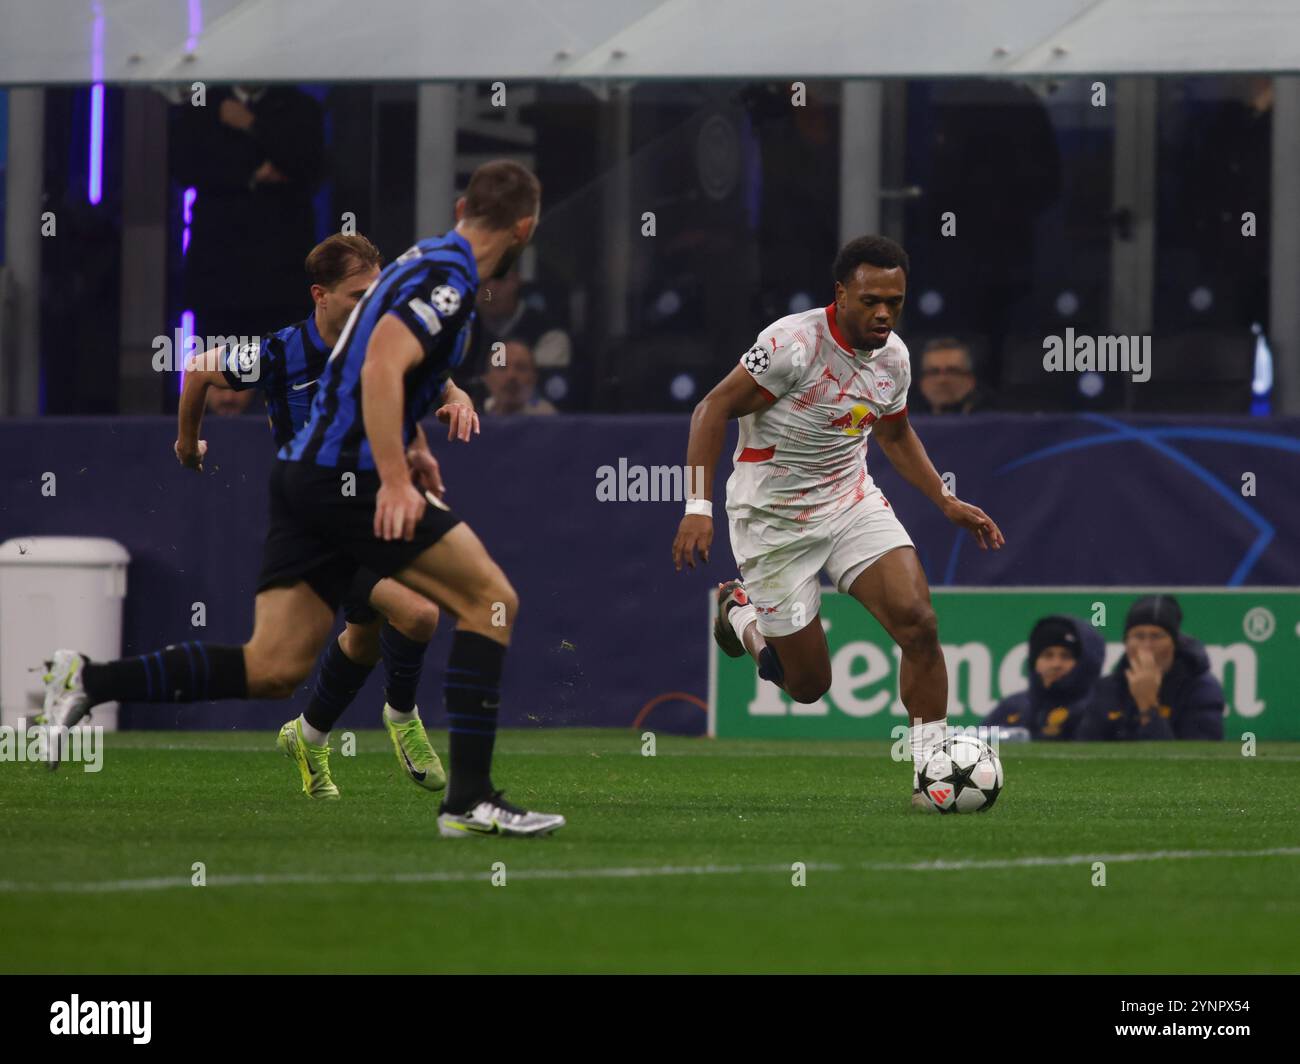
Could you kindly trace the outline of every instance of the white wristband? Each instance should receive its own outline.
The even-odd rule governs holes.
[[[712,518],[713,514],[713,509],[712,502],[707,499],[691,499],[686,502],[685,511],[686,515],[700,515]]]

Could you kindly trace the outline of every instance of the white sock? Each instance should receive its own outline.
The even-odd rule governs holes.
[[[400,712],[385,704],[384,713],[387,719],[396,724],[407,723],[417,718],[418,712],[418,707],[413,706],[411,711],[407,712]]]
[[[936,721],[914,724],[909,727],[909,740],[915,768],[918,772],[932,752],[946,737],[947,723],[946,716]]]
[[[323,746],[327,745],[329,738],[329,732],[322,732],[315,728],[306,721],[304,717],[300,716],[299,720],[302,734],[305,740],[313,745],[319,746]]]
[[[748,626],[756,621],[757,615],[756,607],[750,602],[742,606],[733,607],[728,614],[728,620],[743,646],[745,644],[744,633]]]

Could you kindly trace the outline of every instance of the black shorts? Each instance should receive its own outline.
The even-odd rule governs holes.
[[[366,605],[373,584],[398,572],[461,521],[451,513],[429,505],[415,528],[413,540],[381,540],[373,534],[375,499],[381,482],[374,470],[350,471],[276,459],[270,481],[270,522],[257,591],[304,581],[334,610],[346,601],[350,609]],[[344,493],[344,474],[355,474],[355,492]]]
[[[342,608],[345,620],[353,624],[367,624],[377,619],[380,615],[370,603],[370,596],[373,589],[384,577],[365,567],[361,567],[356,570],[342,601]]]

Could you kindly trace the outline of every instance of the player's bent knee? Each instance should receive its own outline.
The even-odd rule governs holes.
[[[898,642],[904,653],[927,654],[937,651],[939,647],[937,617],[932,607],[927,604],[920,604],[911,608],[901,620],[898,631]]]
[[[830,678],[815,678],[795,681],[786,680],[786,691],[795,702],[802,704],[810,704],[815,702],[826,694],[830,686]]]
[[[248,692],[250,697],[281,700],[291,698],[299,686],[305,681],[310,671],[310,661],[304,666],[296,662],[263,662],[256,658],[246,658]]]
[[[287,700],[294,694],[297,685],[282,677],[267,677],[263,682],[261,689],[257,693],[258,697],[275,700]]]
[[[440,612],[436,604],[426,599],[421,599],[419,603],[413,604],[389,619],[391,625],[409,639],[418,642],[429,642],[436,632],[440,619]]]
[[[273,675],[277,690],[285,692],[278,697],[291,697],[300,686],[308,680],[315,661],[309,657],[299,661],[287,661],[281,668],[274,671]]]

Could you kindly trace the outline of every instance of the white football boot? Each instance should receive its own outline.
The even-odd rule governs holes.
[[[448,838],[459,838],[496,835],[501,836],[538,837],[546,835],[566,825],[563,815],[526,811],[504,800],[504,792],[497,791],[464,813],[455,814],[444,811],[439,814],[437,821],[440,836]]]
[[[46,671],[43,675],[44,701],[42,721],[47,730],[47,747],[48,767],[52,770],[57,769],[61,760],[63,742],[67,732],[90,713],[91,707],[82,682],[82,670],[86,659],[75,650],[56,650],[51,660],[46,662]]]

